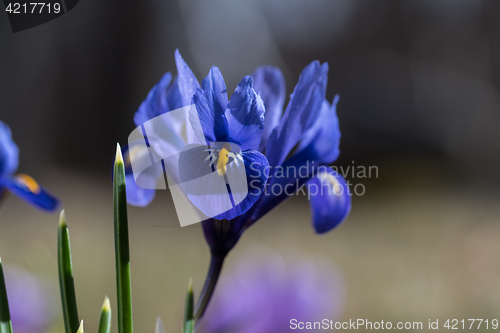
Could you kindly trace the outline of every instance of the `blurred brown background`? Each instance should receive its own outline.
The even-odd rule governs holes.
[[[351,216],[341,228],[319,238],[310,230],[310,215],[305,198],[292,198],[250,229],[230,256],[228,266],[253,245],[264,245],[284,253],[291,249],[315,256],[324,256],[339,266],[347,283],[347,302],[342,318],[426,322],[430,318],[492,318],[500,312],[499,212],[500,124],[500,2],[472,0],[347,1],[317,0],[234,1],[224,0],[150,1],[134,2],[82,0],[74,10],[52,22],[13,35],[5,14],[0,16],[0,119],[10,125],[21,152],[19,171],[31,175],[62,199],[70,228],[80,314],[91,330],[95,328],[104,293],[109,295],[115,307],[112,213],[111,165],[116,142],[124,143],[134,126],[132,116],[151,88],[166,70],[175,73],[174,50],[178,48],[201,82],[212,64],[220,67],[230,92],[240,79],[262,63],[282,67],[290,94],[303,67],[313,60],[328,61],[330,69],[327,99],[340,93],[338,112],[342,134],[341,157],[336,165],[378,165],[378,178],[351,180],[366,185],[366,195],[354,198]],[[135,325],[138,331],[153,332],[156,315],[162,315],[167,331],[179,331],[184,289],[190,275],[200,289],[208,262],[208,252],[199,226],[180,228],[168,193],[162,192],[148,209],[130,208],[130,214]],[[57,216],[43,214],[10,197],[0,209],[0,254],[5,261],[56,276],[55,256]]]

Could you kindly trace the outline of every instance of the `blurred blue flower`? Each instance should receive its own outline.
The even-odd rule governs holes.
[[[218,67],[213,67],[200,86],[196,78],[177,50],[175,54],[178,75],[173,81],[171,73],[167,73],[151,91],[134,116],[135,124],[139,126],[157,116],[175,109],[195,104],[207,145],[219,141],[234,143],[241,148],[247,173],[251,177],[255,177],[255,169],[262,175],[257,187],[248,185],[248,197],[232,210],[203,222],[204,232],[213,254],[222,257],[235,245],[243,232],[256,221],[306,184],[321,191],[309,191],[313,226],[317,233],[324,233],[339,225],[350,214],[351,196],[345,180],[336,172],[326,166],[334,162],[339,154],[340,133],[336,111],[338,95],[331,104],[325,99],[327,80],[328,65],[314,61],[304,69],[284,111],[285,89],[284,77],[279,69],[269,66],[260,67],[251,76],[247,76],[240,82],[228,103],[226,87]],[[182,134],[183,127],[189,143],[189,128],[195,126],[182,126],[189,123],[189,119],[179,119],[179,121],[166,124],[169,135],[168,140],[149,142],[157,151],[169,151],[169,156],[180,155],[173,163],[173,167],[180,176],[199,166],[188,158],[183,159],[181,152],[187,143]],[[130,204],[145,207],[154,198],[154,190],[141,188],[135,182],[130,167],[127,176],[127,197]],[[145,175],[152,184],[163,175],[162,168],[153,166]],[[135,156],[148,153],[129,147],[124,152],[126,161]],[[202,205],[195,200],[207,200],[211,203],[216,202],[218,198],[189,198],[198,208]],[[258,168],[249,168],[252,162]]]
[[[237,266],[224,275],[199,326],[199,333],[279,333],[295,331],[289,327],[292,319],[302,322],[320,322],[325,319],[337,321],[343,309],[345,297],[345,289],[342,277],[336,268],[326,260],[314,261],[308,258],[297,257],[288,261],[269,251],[257,252],[253,251],[237,261]],[[321,330],[307,330],[315,333]]]
[[[23,268],[14,266],[5,266],[5,276],[11,319],[14,332],[21,333],[39,333],[48,332],[52,324],[56,318],[57,313],[56,299],[52,296],[57,294],[57,289],[48,280],[29,272]]]
[[[58,200],[37,183],[34,179],[27,175],[23,174],[13,175],[17,169],[19,150],[16,144],[13,142],[10,129],[6,124],[0,121],[0,200],[5,194],[7,190],[39,209],[49,212],[54,211],[58,204]]]

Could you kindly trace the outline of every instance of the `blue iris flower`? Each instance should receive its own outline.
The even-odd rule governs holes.
[[[10,129],[6,124],[0,121],[0,199],[4,196],[7,190],[35,207],[44,211],[51,212],[55,210],[58,204],[58,200],[37,183],[34,179],[27,175],[23,174],[14,175],[17,169],[19,158],[18,159],[19,151],[17,145],[13,142]]]
[[[177,50],[175,56],[178,74],[174,80],[170,73],[165,74],[160,81],[151,91],[134,116],[137,127],[163,113],[194,104],[188,118],[164,124],[169,134],[168,140],[153,140],[149,142],[158,151],[168,151],[170,156],[179,156],[165,163],[171,163],[171,176],[182,181],[196,173],[196,169],[203,168],[193,154],[207,153],[207,146],[216,152],[207,163],[222,176],[231,171],[228,162],[230,155],[244,164],[248,183],[248,194],[225,212],[202,222],[205,236],[213,254],[223,257],[237,242],[242,233],[257,220],[305,185],[309,190],[313,227],[317,233],[324,233],[338,226],[350,214],[351,196],[345,180],[335,171],[327,167],[336,160],[339,154],[340,132],[336,113],[337,95],[331,104],[325,98],[327,81],[328,65],[314,61],[304,69],[284,111],[285,91],[284,77],[279,69],[269,66],[259,67],[252,75],[244,77],[228,101],[227,91],[222,75],[217,67],[213,67],[200,86],[196,78]],[[130,204],[145,207],[154,198],[154,190],[138,187],[129,169],[127,177],[127,197]],[[206,143],[203,149],[185,149],[187,143],[182,134],[183,125],[190,123],[193,127],[194,112],[198,118]],[[217,203],[220,197],[211,195],[190,195],[189,188],[186,194],[193,204],[201,210]],[[160,166],[152,166],[144,175],[145,179],[152,183],[164,175]],[[144,152],[131,146],[124,152],[129,161]],[[230,191],[235,199],[239,195],[234,191]],[[190,133],[188,129],[186,134],[189,140]],[[221,155],[224,160],[220,167]]]

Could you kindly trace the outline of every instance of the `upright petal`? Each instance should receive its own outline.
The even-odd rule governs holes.
[[[13,142],[9,126],[4,123],[0,120],[0,178],[12,176],[16,170],[18,166],[18,162],[19,150],[16,144]]]
[[[249,76],[245,76],[235,90],[228,104],[228,108],[225,113],[228,124],[229,139],[236,141],[243,151],[251,149],[256,151],[258,148],[264,128],[264,116],[265,110],[263,102],[259,95],[257,95],[253,88],[253,79]]]
[[[195,93],[200,87],[199,83],[192,71],[182,57],[178,49],[177,49],[175,53],[175,58],[177,70],[177,75],[176,84],[181,102],[181,106],[176,106],[176,108],[185,107],[193,103],[193,97]],[[186,126],[186,135],[188,143],[192,143],[197,142],[196,137],[195,131],[192,126],[189,126],[189,114],[186,114],[185,120]]]
[[[290,97],[290,101],[280,122],[273,131],[268,141],[266,152],[271,166],[277,166],[282,164],[285,159],[302,137],[304,133],[312,127],[319,115],[326,92],[328,66],[325,62],[322,66],[318,61],[314,61],[304,69],[300,76],[299,81]]]
[[[138,110],[134,116],[134,121],[136,126],[140,126],[147,121],[156,117],[170,110],[167,98],[167,90],[172,80],[172,76],[170,72],[164,74],[158,83],[152,88],[148,94],[147,98],[142,102]]]
[[[196,117],[198,117],[207,143],[219,141],[227,141],[228,133],[228,127],[225,113],[228,103],[226,86],[220,70],[214,66],[211,69],[208,75],[202,82],[202,89],[197,90],[193,98],[196,109],[193,108],[189,116],[191,123],[196,123]]]
[[[318,118],[313,127],[305,133],[296,150],[295,155],[302,155],[302,159],[314,160],[319,163],[329,164],[334,162],[338,157],[340,152],[339,147],[341,137],[338,120],[336,112],[336,107],[339,99],[338,95],[336,95],[331,106],[325,99]]]
[[[254,81],[254,89],[262,98],[266,110],[264,122],[265,126],[259,147],[259,151],[264,152],[268,138],[273,130],[278,124],[283,112],[283,106],[285,98],[286,89],[284,77],[280,69],[272,66],[263,66],[256,69],[252,74]]]
[[[316,232],[321,234],[329,231],[343,222],[349,214],[351,207],[351,194],[348,186],[344,178],[334,170],[329,169],[319,173],[307,183],[309,193],[312,216],[312,223]]]
[[[57,207],[59,203],[58,199],[51,194],[37,183],[34,179],[27,175],[23,174],[20,174],[8,180],[3,184],[9,191],[25,201],[39,209],[49,212],[53,212]]]
[[[181,55],[178,49],[175,52],[175,58],[178,75],[177,78],[177,83],[181,98],[182,102],[182,106],[186,106],[191,104],[193,96],[198,89],[201,89],[197,79],[190,68],[184,60]]]

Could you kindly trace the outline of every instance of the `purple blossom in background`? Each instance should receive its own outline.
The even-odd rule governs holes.
[[[56,300],[52,295],[57,295],[57,289],[47,279],[33,274],[20,267],[12,266],[6,266],[4,271],[7,289],[11,319],[14,333],[46,333],[56,318],[57,311]]]
[[[327,319],[337,321],[343,309],[345,296],[345,289],[341,274],[327,261],[315,261],[305,258],[286,261],[269,251],[248,253],[244,258],[240,258],[236,267],[224,275],[199,326],[199,333],[278,333],[295,331],[290,328],[290,319],[306,322],[320,321]],[[318,332],[321,330],[308,330],[308,332]]]

